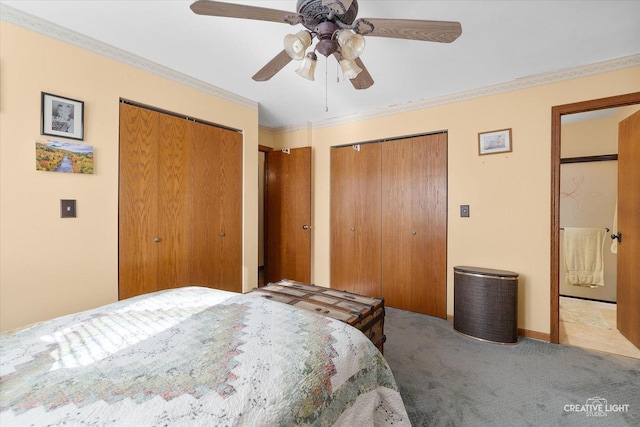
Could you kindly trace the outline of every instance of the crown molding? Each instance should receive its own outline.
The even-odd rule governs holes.
[[[142,70],[174,81],[197,90],[210,94],[222,99],[253,110],[258,110],[258,102],[241,96],[189,76],[125,51],[58,25],[18,10],[7,5],[0,3],[0,16],[2,20],[78,47]]]
[[[553,72],[524,77],[512,81],[422,100],[315,122],[307,122],[276,128],[259,127],[263,130],[273,134],[279,134],[298,131],[331,127],[424,109],[447,104],[469,100],[554,83],[632,67],[640,66],[640,53],[614,59]],[[254,110],[258,110],[258,102],[243,97],[140,57],[34,16],[0,3],[0,19],[11,23],[121,62],[220,98]]]
[[[419,110],[503,93],[559,82],[632,67],[640,66],[640,53],[628,56],[558,71],[523,77],[512,81],[446,95],[438,97],[401,104],[390,107],[338,117],[312,123],[313,129],[318,129],[336,126]],[[274,133],[286,133],[305,128],[309,124],[304,124],[282,127],[274,129]]]
[[[274,128],[269,127],[262,125],[260,125],[258,126],[259,132],[263,132],[267,134],[274,135],[276,134],[276,129]]]
[[[273,128],[273,134],[279,134],[299,131],[302,130],[311,130],[319,128],[316,124],[320,122],[311,122],[307,121],[303,122],[297,124],[285,126],[283,127]],[[330,127],[335,125],[324,126],[326,127]],[[338,118],[331,120],[339,120]],[[352,120],[355,121],[360,121],[358,120]]]

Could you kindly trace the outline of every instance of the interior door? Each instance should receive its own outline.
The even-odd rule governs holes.
[[[640,167],[640,110],[619,123],[618,158],[618,230],[621,234],[621,239],[618,245],[617,258],[618,279],[617,286],[617,326],[619,331],[636,346],[640,348],[640,283],[638,279],[640,275],[640,264],[637,259],[640,252],[640,193]]]
[[[265,279],[267,283],[287,279],[309,284],[311,280],[311,146],[280,151],[270,151],[266,153],[265,244]]]

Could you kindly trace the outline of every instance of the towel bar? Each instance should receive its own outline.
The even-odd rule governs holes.
[[[610,230],[610,229],[605,227],[606,232],[608,233]],[[561,230],[562,230],[566,229],[563,227],[558,228]]]

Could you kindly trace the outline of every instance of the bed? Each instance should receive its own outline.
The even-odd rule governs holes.
[[[410,425],[403,403],[388,365],[374,345],[358,330],[342,322],[250,294],[240,294],[198,287],[185,287],[140,296],[0,334],[0,426],[34,425],[163,426],[180,425],[245,426],[343,425],[347,426]]]

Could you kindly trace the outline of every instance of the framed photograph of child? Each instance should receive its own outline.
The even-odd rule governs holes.
[[[55,95],[49,93],[41,92],[41,134],[80,140],[84,140],[84,102]]]

